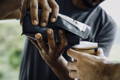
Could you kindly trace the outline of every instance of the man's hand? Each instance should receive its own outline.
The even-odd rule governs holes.
[[[35,35],[35,36],[37,43],[38,46],[40,51],[41,55],[43,58],[43,59],[47,60],[46,59],[50,60],[48,59],[52,60],[50,61],[57,60],[59,58],[62,52],[62,51],[67,44],[67,41],[64,34],[62,30],[59,31],[59,35],[62,35],[60,36],[60,40],[61,40],[59,45],[56,44],[54,37],[54,33],[52,29],[48,29],[47,32],[47,39],[48,37],[47,41],[48,42],[44,41],[42,34],[38,33]]]
[[[87,52],[83,51],[85,52],[75,50],[73,49],[69,49],[67,52],[67,54],[71,57],[75,59],[75,60],[74,62],[70,62],[68,63],[69,75],[71,78],[77,78],[81,80],[97,80],[95,79],[100,80],[105,80],[102,78],[106,77],[104,75],[104,70],[108,71],[109,73],[109,69],[106,68],[110,68],[108,66],[109,62],[108,61],[104,56],[103,58],[103,53],[102,49],[98,49],[97,54],[99,55],[97,56],[92,55],[86,53],[88,52],[86,51]]]
[[[54,38],[53,30],[51,29],[49,29],[47,30],[48,42],[45,42],[43,39],[42,35],[38,33],[38,34],[35,35],[36,40],[33,40],[31,37],[30,39],[32,42],[38,49],[43,59],[49,66],[52,70],[58,77],[61,80],[73,80],[77,78],[77,79],[84,80],[115,80],[119,80],[119,74],[120,66],[118,63],[117,65],[109,62],[103,54],[103,53],[102,49],[98,49],[97,51],[91,50],[85,50],[83,49],[88,49],[88,46],[84,47],[85,48],[79,46],[79,48],[77,49],[70,49],[67,52],[67,54],[75,60],[72,62],[67,62],[61,54],[63,49],[67,44],[67,41],[63,32],[61,30],[59,33],[60,37],[61,35],[60,40],[61,44],[60,45],[56,45]],[[96,48],[96,46],[94,45],[90,46],[89,44],[89,48]],[[94,55],[89,55],[92,54]]]
[[[59,11],[59,7],[55,0],[24,0],[23,2],[22,9],[22,13],[24,16],[24,12],[26,7],[26,5],[28,9],[29,7],[31,16],[32,24],[36,25],[39,24],[42,26],[46,26],[49,20],[49,16],[50,17],[50,21],[53,22],[55,22],[57,18]],[[38,8],[39,6],[42,10],[42,14],[41,17],[38,16]],[[50,15],[51,13],[51,17]],[[39,20],[40,19],[40,22]]]
[[[54,33],[52,29],[48,29],[47,32],[47,39],[48,37],[47,41],[44,40],[42,34],[38,33],[35,35],[36,40],[33,40],[33,39],[29,37],[32,42],[37,48],[39,50],[40,54],[43,59],[48,65],[52,70],[58,77],[60,80],[72,80],[69,76],[68,71],[66,67],[67,66],[67,62],[64,58],[61,53],[63,52],[63,50],[67,44],[67,40],[63,31],[60,30],[59,32],[60,38],[60,44],[56,44],[54,37]]]

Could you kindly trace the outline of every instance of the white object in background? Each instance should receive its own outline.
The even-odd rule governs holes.
[[[58,14],[58,16],[62,17],[63,19],[69,22],[73,22],[71,24],[76,26],[79,30],[85,32],[87,28],[91,29],[89,28],[91,27],[86,24],[73,19],[69,17],[62,14]]]
[[[85,41],[80,41],[80,44],[78,44],[74,46],[73,47],[73,48],[84,49],[91,49],[98,48],[98,43],[91,42]]]

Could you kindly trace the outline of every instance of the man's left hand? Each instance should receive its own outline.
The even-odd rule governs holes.
[[[90,51],[86,52],[88,51],[81,52],[83,51],[78,51],[73,49],[69,49],[67,52],[68,55],[74,59],[74,60],[75,61],[71,62],[68,63],[69,75],[71,78],[77,78],[83,80],[94,80],[99,79],[102,74],[102,72],[107,63],[109,63],[105,56],[103,55],[103,51],[100,47],[97,51],[97,56],[89,54],[87,53]],[[100,80],[102,80],[101,78]]]

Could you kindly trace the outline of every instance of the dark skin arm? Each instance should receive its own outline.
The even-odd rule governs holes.
[[[1,20],[14,19],[20,19],[21,14],[19,13],[21,13],[19,9],[16,10],[8,14],[6,14],[8,15],[0,19]]]
[[[1,0],[0,3],[0,11],[1,9],[0,14],[0,20],[3,19],[10,14],[11,14],[16,11],[16,10],[20,8],[21,3],[17,0],[3,0],[5,1]],[[22,0],[20,0],[20,1],[21,1]],[[14,3],[14,4],[13,5],[13,3]]]

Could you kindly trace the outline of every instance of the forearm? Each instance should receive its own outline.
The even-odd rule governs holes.
[[[8,14],[7,16],[0,18],[0,20],[13,19],[20,19],[21,16],[20,11],[18,8],[17,10],[16,10],[13,12]]]
[[[0,15],[0,19],[4,19],[6,17],[10,14],[12,13],[21,7],[21,4],[22,0],[3,0],[5,1],[0,1],[0,11],[1,9]]]

